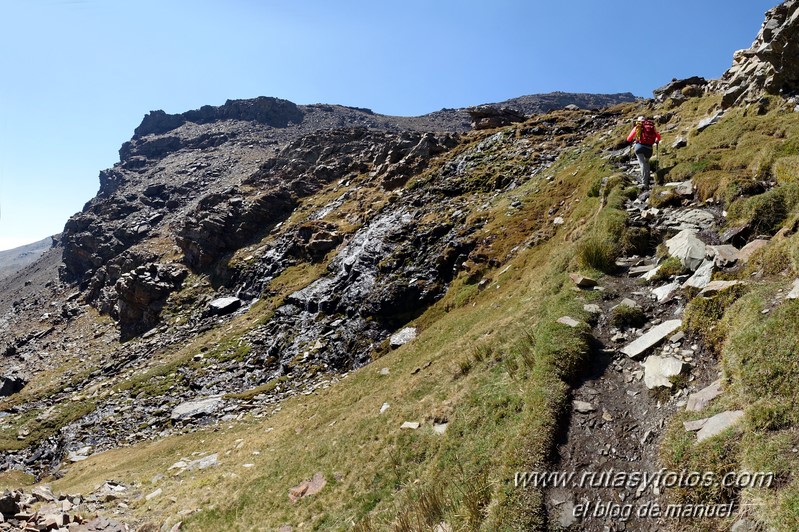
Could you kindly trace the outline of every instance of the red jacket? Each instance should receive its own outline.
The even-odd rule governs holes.
[[[635,139],[637,130],[637,126],[634,126],[627,138],[627,142],[633,142]],[[661,141],[661,137],[660,133],[656,130],[655,135],[656,133],[656,143],[658,143]]]

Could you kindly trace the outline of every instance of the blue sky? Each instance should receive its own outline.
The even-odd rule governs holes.
[[[384,0],[0,0],[0,250],[60,233],[66,220],[98,192],[98,172],[117,163],[119,148],[148,111],[158,109],[176,113],[237,98],[275,96],[303,104],[323,102],[365,107],[384,114],[419,115],[446,107],[464,107],[528,94],[561,91],[607,93],[628,92],[651,98],[651,90],[673,79],[697,75],[716,79],[731,65],[733,51],[750,46],[768,10],[779,0],[676,0],[638,3],[609,0],[406,0],[401,2]]]

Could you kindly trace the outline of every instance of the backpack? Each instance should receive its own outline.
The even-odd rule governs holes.
[[[657,132],[654,123],[650,120],[644,120],[643,122],[639,123],[636,137],[639,144],[652,145],[656,142],[656,136]]]

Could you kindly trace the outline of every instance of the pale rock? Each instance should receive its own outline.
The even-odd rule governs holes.
[[[795,279],[793,284],[792,287],[791,291],[786,295],[786,299],[799,299],[799,279]]]
[[[686,181],[673,183],[668,183],[667,186],[672,187],[674,192],[679,195],[685,197],[693,197],[693,184],[691,180]]]
[[[583,309],[587,312],[591,314],[601,314],[601,307],[597,304],[584,304]]]
[[[738,257],[740,262],[746,264],[750,260],[752,255],[757,251],[761,249],[767,245],[769,241],[764,239],[757,239],[750,242],[743,247],[738,253]]]
[[[238,297],[234,297],[224,297],[213,300],[208,305],[208,310],[211,315],[223,315],[231,313],[241,307],[242,302]]]
[[[691,270],[695,270],[701,265],[705,258],[706,252],[705,244],[696,236],[696,231],[687,229],[681,231],[673,237],[665,242],[670,255],[679,259],[683,266]]]
[[[700,291],[699,296],[708,298],[712,297],[721,292],[735,286],[745,284],[741,281],[737,280],[729,281],[717,280],[709,283]]]
[[[568,275],[577,287],[584,288],[589,288],[593,287],[597,285],[597,281],[591,278],[581,275],[577,273],[573,273]]]
[[[650,264],[648,265],[644,265],[640,266],[632,267],[628,270],[629,275],[638,275],[650,272],[654,269],[657,268],[657,264]]]
[[[705,260],[694,273],[682,286],[684,288],[692,287],[700,290],[704,288],[711,280],[714,268],[714,262],[710,260]]]
[[[687,421],[683,422],[684,429],[689,432],[695,432],[700,430],[705,424],[709,418],[704,418],[699,420]]]
[[[577,400],[573,400],[573,406],[574,410],[580,413],[587,413],[592,412],[596,409],[590,403],[583,401]]]
[[[702,427],[697,434],[697,442],[703,441],[711,437],[721,433],[727,429],[736,425],[742,419],[744,414],[743,410],[727,411],[718,414],[707,419],[706,423]]]
[[[559,318],[558,317],[557,323],[559,323],[565,325],[569,327],[574,328],[578,327],[580,324],[580,322],[569,316],[563,316]]]
[[[674,282],[667,284],[652,290],[652,294],[654,295],[658,302],[663,302],[667,300],[680,286],[679,282],[675,281]]]
[[[631,358],[639,356],[662,341],[681,327],[682,321],[678,319],[676,320],[668,320],[652,328],[644,334],[623,348],[621,352]]]
[[[402,424],[400,428],[403,429],[417,430],[420,426],[420,422],[413,422],[407,421]]]
[[[658,265],[653,269],[643,275],[642,276],[641,278],[645,280],[650,281],[657,275],[662,265]]]
[[[224,401],[220,396],[212,396],[207,398],[199,400],[185,402],[173,408],[170,416],[172,420],[182,420],[201,415],[208,415],[214,413],[223,405]]]
[[[159,496],[163,493],[163,489],[159,488],[147,495],[146,496],[144,500],[149,501]]]
[[[677,213],[673,218],[667,221],[667,224],[675,226],[680,230],[698,231],[709,228],[715,223],[715,216],[707,210],[703,209],[689,209]]]
[[[671,378],[678,375],[682,372],[683,366],[683,362],[675,358],[654,355],[647,357],[643,364],[644,370],[644,382],[648,389],[653,389],[659,387],[663,387],[672,388]]]
[[[715,124],[719,122],[719,121],[723,115],[723,111],[718,111],[713,115],[700,121],[696,128],[699,133],[708,127]]]
[[[417,335],[417,328],[413,327],[405,327],[390,337],[390,346],[394,348],[399,347],[416,339]]]
[[[686,407],[686,411],[702,411],[711,401],[722,393],[721,380],[716,380],[705,388],[689,396]]]

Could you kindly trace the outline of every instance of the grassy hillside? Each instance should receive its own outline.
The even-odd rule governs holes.
[[[412,323],[420,332],[418,339],[395,350],[381,349],[370,364],[313,393],[286,400],[268,416],[242,415],[240,420],[161,440],[101,453],[69,466],[63,478],[48,480],[56,492],[88,492],[109,478],[132,486],[141,496],[124,512],[140,521],[182,523],[185,530],[274,530],[283,525],[303,529],[428,530],[445,521],[454,530],[539,530],[549,527],[541,492],[513,486],[516,471],[551,469],[555,441],[570,405],[570,387],[593,355],[588,316],[582,306],[601,297],[601,292],[578,290],[567,274],[578,271],[598,278],[613,270],[615,258],[637,252],[636,232],[628,226],[623,202],[637,193],[607,160],[638,113],[659,114],[665,139],[659,158],[659,182],[693,179],[700,202],[710,200],[726,209],[728,227],[747,225],[752,235],[774,236],[746,267],[731,276],[747,281],[746,289],[709,303],[694,299],[686,310],[686,333],[712,348],[728,389],[710,413],[740,407],[746,412],[744,426],[696,445],[680,422],[706,416],[708,412],[676,416],[660,449],[664,464],[671,469],[775,471],[780,483],[766,490],[674,492],[675,500],[698,502],[739,501],[747,514],[781,530],[795,530],[799,523],[799,485],[796,480],[799,410],[795,391],[799,382],[799,301],[784,299],[799,271],[799,140],[799,116],[774,101],[769,107],[729,110],[719,123],[699,133],[695,125],[717,107],[720,97],[693,98],[674,108],[669,100],[653,111],[635,103],[619,108],[619,124],[567,149],[551,167],[512,189],[495,192],[484,185],[523,164],[507,154],[519,139],[534,139],[534,120],[557,120],[577,128],[571,114],[562,111],[502,130],[470,134],[452,157],[501,132],[492,151],[476,162],[469,216],[483,218],[480,240],[484,262],[462,271],[442,298]],[[275,300],[261,303],[231,327],[196,340],[209,345],[226,345],[269,313],[281,296],[310,282],[320,271],[292,271],[283,280]],[[118,386],[148,386],[154,377],[171,375],[177,366],[189,363],[199,344],[161,358],[165,364]],[[288,491],[319,472],[327,482],[319,493],[292,502]],[[217,452],[219,466],[193,470],[169,469],[178,460],[191,461]],[[407,184],[412,187],[436,180],[438,166]],[[668,204],[668,188],[655,188],[652,202]],[[564,314],[582,321],[575,329],[556,322]],[[687,138],[687,146],[676,150],[669,145],[678,136]],[[729,526],[729,522],[700,522],[685,526]],[[401,428],[404,422],[419,422],[419,429]],[[161,495],[144,498],[159,488]]]

